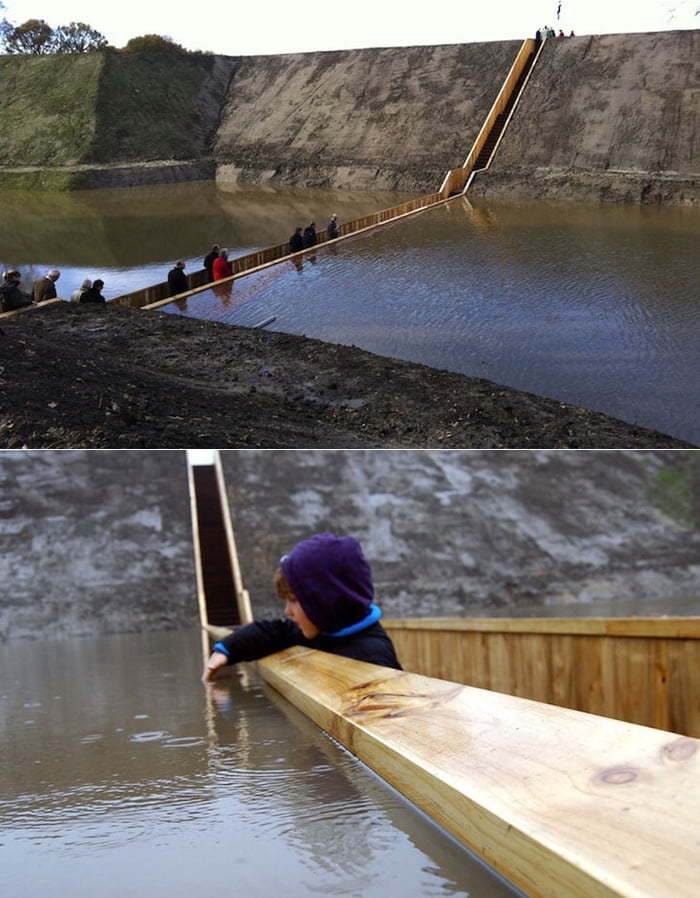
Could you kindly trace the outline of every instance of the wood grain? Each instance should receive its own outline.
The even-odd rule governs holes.
[[[533,898],[697,898],[700,879],[700,752],[700,742],[670,733],[364,663],[296,646],[258,662],[263,677],[277,690],[411,800]]]

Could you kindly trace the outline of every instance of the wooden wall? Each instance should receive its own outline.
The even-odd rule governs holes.
[[[620,618],[616,619],[498,619],[453,620],[425,619],[384,621],[405,670],[456,682],[700,738],[700,618]]]

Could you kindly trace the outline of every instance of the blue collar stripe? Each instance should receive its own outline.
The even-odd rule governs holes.
[[[325,636],[339,637],[349,636],[368,628],[377,622],[382,617],[382,611],[376,604],[370,604],[368,614],[361,621],[334,632],[330,633],[324,633]]]

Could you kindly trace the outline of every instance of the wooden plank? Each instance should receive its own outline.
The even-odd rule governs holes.
[[[639,636],[673,638],[689,638],[700,639],[700,616],[682,617],[586,618],[475,618],[453,619],[443,618],[387,619],[383,621],[384,626],[392,631],[407,629],[457,631],[481,631],[515,633],[548,633],[589,635],[593,634],[635,637]]]
[[[411,800],[533,898],[697,898],[699,878],[698,823],[700,816],[700,742],[674,734],[372,665],[296,646],[258,662],[263,677],[277,690]]]

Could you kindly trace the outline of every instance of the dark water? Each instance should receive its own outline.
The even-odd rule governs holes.
[[[0,893],[5,898],[92,898],[224,896],[305,898],[310,895],[405,898],[443,895],[497,898],[519,895],[255,677],[252,667],[219,690],[218,703],[209,699],[198,680],[202,654],[197,633],[156,633],[69,640],[7,643],[0,649]]]
[[[311,336],[470,375],[586,407],[700,444],[700,211],[596,206],[581,207],[535,203],[505,204],[476,207],[457,202],[337,245],[296,269],[290,262],[236,282],[232,292],[217,296],[210,291],[168,311],[250,326],[276,316],[269,329]]]
[[[700,210],[533,202],[472,205],[459,201],[336,245],[296,269],[290,262],[237,281],[232,291],[208,292],[166,309],[171,312],[253,326],[274,316],[270,329],[307,335],[474,376],[590,408],[700,444]],[[226,194],[207,182],[174,186],[85,192],[50,196],[7,191],[2,195],[5,227],[0,244],[0,264],[19,265],[29,280],[51,265],[63,269],[58,293],[67,297],[84,277],[103,276],[107,298],[162,280],[178,256],[199,269],[204,252],[216,239],[238,255],[286,240],[294,226],[314,219],[323,226],[332,210],[343,220],[399,202],[406,195],[256,188]]]

